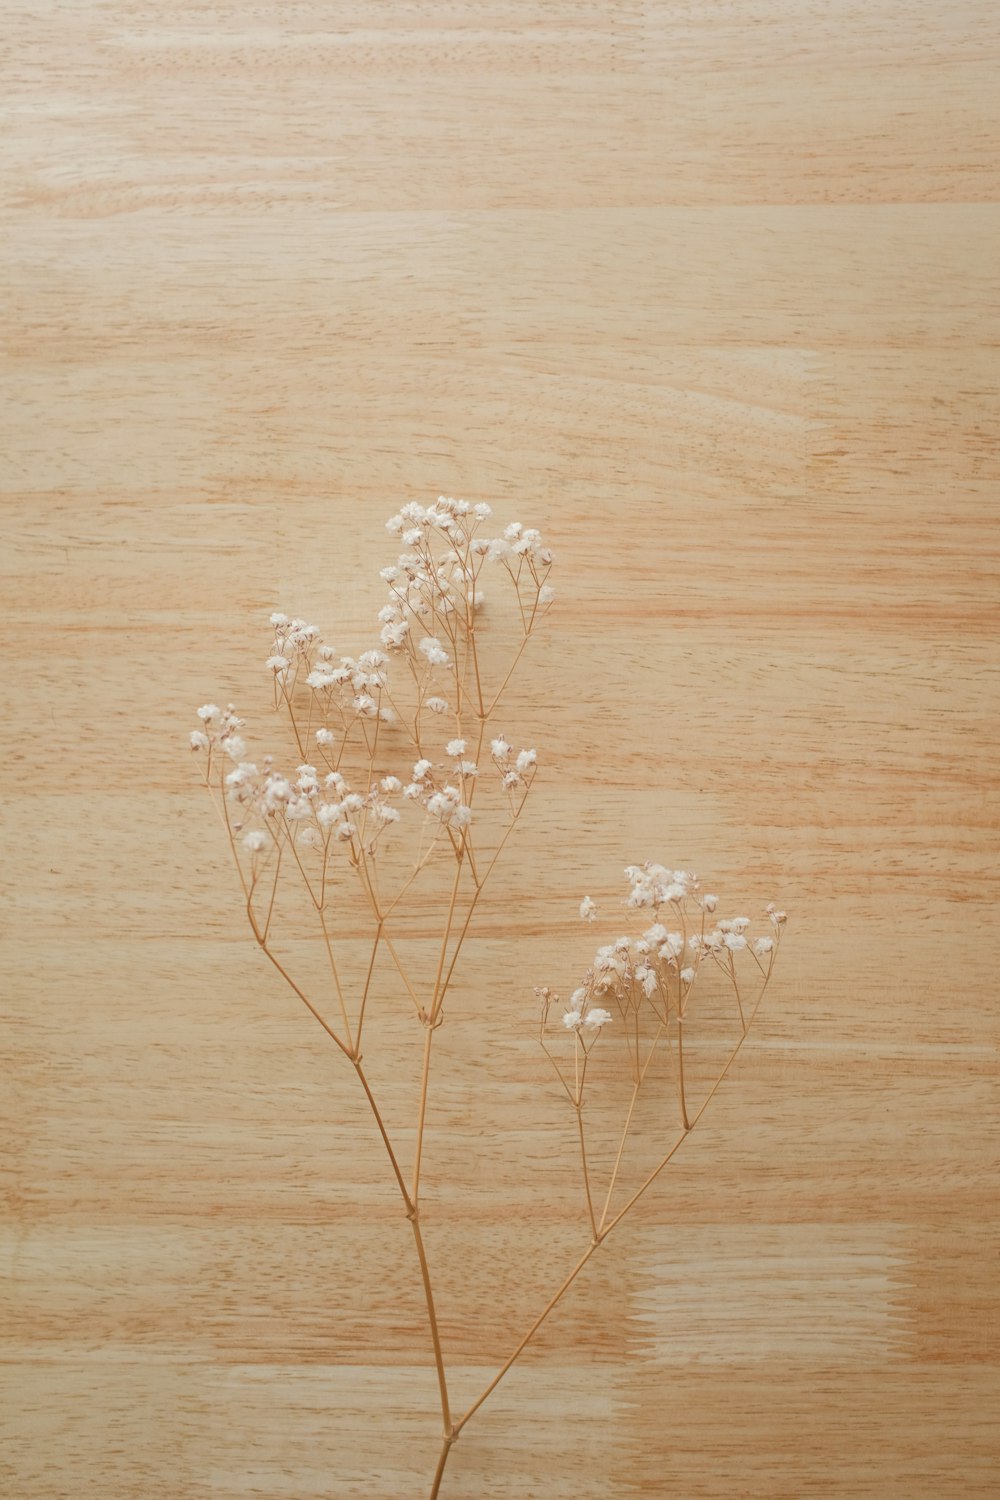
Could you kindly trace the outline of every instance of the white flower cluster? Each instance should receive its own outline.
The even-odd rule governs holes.
[[[333,648],[322,643],[319,628],[279,612],[271,615],[270,620],[275,632],[272,651],[265,664],[273,675],[279,693],[289,700],[296,684],[303,680],[317,697],[320,716],[326,720],[334,713],[345,726],[353,719],[364,718],[392,722],[394,715],[391,708],[381,702],[388,681],[384,669],[389,657],[381,650],[370,650],[355,658],[348,656],[337,657]],[[333,736],[327,726],[316,734],[319,745],[332,743]]]
[[[562,1023],[570,1031],[606,1025],[614,1013],[604,1008],[609,1005],[625,1021],[647,1006],[665,1027],[674,1015],[682,1019],[703,961],[713,959],[735,983],[734,955],[747,951],[765,981],[775,956],[778,936],[787,916],[770,904],[765,911],[772,933],[751,937],[749,917],[741,916],[715,921],[709,931],[706,923],[717,907],[718,897],[702,893],[698,877],[689,871],[673,870],[655,863],[627,866],[624,872],[630,888],[625,904],[627,909],[651,908],[657,919],[638,936],[626,934],[599,947],[580,987],[572,995]],[[588,895],[579,905],[582,920],[594,921],[597,906]],[[668,908],[666,921],[659,921],[659,909]]]
[[[352,790],[343,774],[336,770],[322,776],[312,764],[298,765],[294,779],[277,771],[266,760],[262,769],[252,762],[241,761],[225,778],[226,796],[241,807],[240,830],[251,820],[261,826],[247,833],[243,844],[254,854],[265,848],[268,836],[278,844],[284,835],[300,844],[328,848],[332,841],[355,844],[356,839],[363,841],[367,853],[374,854],[381,833],[402,816],[394,801],[404,788],[397,778],[386,777],[363,793]]]
[[[489,505],[441,496],[428,507],[409,502],[386,523],[387,530],[400,537],[405,549],[395,564],[382,569],[381,577],[389,586],[389,600],[379,613],[382,643],[388,651],[408,651],[416,660],[418,652],[429,666],[450,667],[453,663],[442,632],[452,644],[471,627],[474,612],[485,602],[478,584],[483,562],[526,565],[535,585],[535,608],[550,604],[555,591],[544,581],[553,560],[538,531],[513,521],[500,537],[487,538],[478,533],[492,513]],[[434,551],[441,544],[444,552]]]
[[[534,777],[537,767],[537,751],[532,748],[522,748],[512,760],[513,751],[511,745],[501,736],[491,740],[491,756],[501,775],[501,784],[506,791],[513,793],[517,788],[529,786]]]
[[[421,803],[429,814],[443,825],[459,832],[468,827],[472,820],[472,810],[464,799],[462,790],[449,783],[442,783],[435,775],[433,764],[429,759],[422,758],[413,765],[410,783],[402,788],[404,797]],[[465,748],[465,740],[452,740],[446,748],[447,753],[470,769],[458,771],[464,785],[465,776],[476,774],[474,765],[460,760]]]
[[[213,752],[217,746],[230,760],[237,761],[246,753],[246,745],[239,732],[245,725],[245,721],[236,714],[234,706],[230,704],[225,711],[210,703],[202,706],[196,711],[202,727],[191,732],[189,742],[191,750]]]

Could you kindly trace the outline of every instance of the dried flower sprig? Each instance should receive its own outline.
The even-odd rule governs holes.
[[[378,615],[380,644],[354,656],[337,654],[312,623],[277,612],[269,618],[273,634],[265,664],[276,709],[287,722],[295,751],[288,768],[271,756],[249,760],[244,721],[232,705],[203,704],[189,745],[203,757],[204,779],[226,832],[254,941],[351,1064],[364,1091],[410,1223],[424,1292],[440,1400],[443,1438],[429,1496],[437,1498],[452,1445],[575,1280],[589,1258],[665,1166],[722,1081],[746,1034],[771,975],[785,915],[768,908],[770,932],[751,940],[746,917],[715,921],[716,897],[702,894],[696,876],[651,864],[628,867],[627,912],[650,908],[653,921],[640,935],[620,937],[601,948],[565,1007],[544,987],[539,1038],[575,1114],[590,1236],[587,1248],[487,1387],[459,1418],[454,1416],[421,1221],[420,1181],[434,1034],[441,1025],[461,950],[486,884],[531,795],[539,766],[535,748],[514,745],[490,726],[520,658],[555,597],[549,579],[553,560],[538,531],[513,521],[500,535],[483,535],[490,507],[441,496],[431,505],[406,504],[386,525],[406,550],[380,573],[389,595]],[[391,1136],[363,1063],[364,1030],[378,956],[385,951],[424,1034],[413,1158],[408,1168]],[[707,963],[720,970],[732,988],[740,1024],[738,1040],[703,1103],[691,1112],[684,1077],[684,1033],[698,976]],[[636,1193],[612,1216],[611,1208],[636,1104],[656,1055],[666,1050],[676,1082],[679,1134]],[[597,1211],[583,1119],[591,1056],[596,1046],[624,1048],[633,1089],[602,1209]],[[401,903],[427,869],[452,870],[438,925],[437,957],[431,975],[417,975],[396,928]],[[312,919],[326,975],[317,990],[276,947],[276,936],[289,894],[297,917]],[[491,569],[514,612],[514,643],[499,664],[483,648],[484,570]],[[363,979],[349,982],[337,955],[367,928],[370,947]],[[757,993],[752,998],[738,972],[747,962],[756,965]],[[597,905],[588,895],[579,906],[582,921],[595,921]],[[361,915],[343,899],[348,884],[358,893]]]

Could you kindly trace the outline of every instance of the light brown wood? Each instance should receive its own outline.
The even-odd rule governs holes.
[[[614,903],[624,863],[651,857],[698,870],[734,907],[779,898],[793,920],[755,1032],[696,1132],[454,1446],[443,1498],[992,1497],[1000,1487],[996,915],[998,171],[997,8],[984,3],[513,3],[37,4],[7,9],[5,487],[6,709],[4,1391],[0,1472],[11,1500],[425,1497],[439,1444],[433,1365],[410,1236],[352,1070],[252,946],[222,838],[183,748],[195,705],[210,697],[259,706],[271,609],[304,613],[347,651],[366,641],[391,549],[382,522],[404,500],[459,494],[541,527],[558,554],[559,603],[518,678],[506,729],[540,751],[536,798],[476,926],[434,1064],[421,1208],[458,1405],[473,1399],[587,1243],[571,1120],[536,1046],[533,983],[571,984],[592,944],[574,917],[582,893]],[[386,998],[365,1053],[394,1129],[412,1132],[422,1031]],[[405,937],[417,953],[428,912],[416,909]]]

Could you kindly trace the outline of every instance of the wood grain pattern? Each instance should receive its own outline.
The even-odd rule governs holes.
[[[541,526],[558,554],[559,607],[519,681],[507,729],[537,746],[545,777],[472,938],[436,1065],[426,1156],[426,1233],[458,1395],[472,1399],[586,1242],[568,1119],[533,1043],[533,982],[568,983],[590,946],[573,915],[582,892],[613,901],[622,864],[649,856],[702,871],[733,902],[780,897],[795,919],[757,1030],[697,1132],[456,1445],[443,1496],[590,1500],[993,1497],[1000,1486],[996,898],[1000,23],[987,0],[855,4],[391,0],[376,5],[35,0],[6,8],[4,483],[7,634],[4,987],[3,1490],[15,1500],[425,1496],[437,1449],[434,1377],[410,1241],[355,1080],[250,944],[222,841],[183,758],[192,706],[210,696],[251,704],[273,607],[307,614],[347,651],[367,638],[389,549],[381,523],[402,500],[461,494]],[[368,1051],[394,1129],[411,1131],[421,1036],[387,1000]],[[417,952],[426,914],[417,909],[404,936]]]

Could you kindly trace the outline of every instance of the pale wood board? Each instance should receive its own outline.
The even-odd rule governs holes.
[[[227,854],[184,749],[196,703],[257,700],[272,608],[313,617],[347,651],[368,639],[392,546],[382,522],[404,500],[459,494],[540,527],[558,554],[559,603],[517,682],[507,727],[538,750],[542,777],[469,946],[434,1068],[424,1218],[456,1389],[471,1400],[586,1243],[570,1124],[534,1040],[534,983],[570,984],[592,946],[574,911],[587,890],[613,912],[623,864],[648,857],[700,870],[732,907],[778,898],[793,915],[780,967],[751,1040],[696,1132],[455,1446],[443,1499],[987,1497],[1000,1491],[996,914],[1000,18],[994,4],[479,0],[230,5],[36,1],[6,6],[4,483],[5,747],[3,1490],[13,1500],[224,1500],[426,1496],[437,1449],[436,1391],[411,1241],[354,1077],[250,942]],[[421,1032],[387,999],[368,1049],[402,1139],[413,1112]]]

